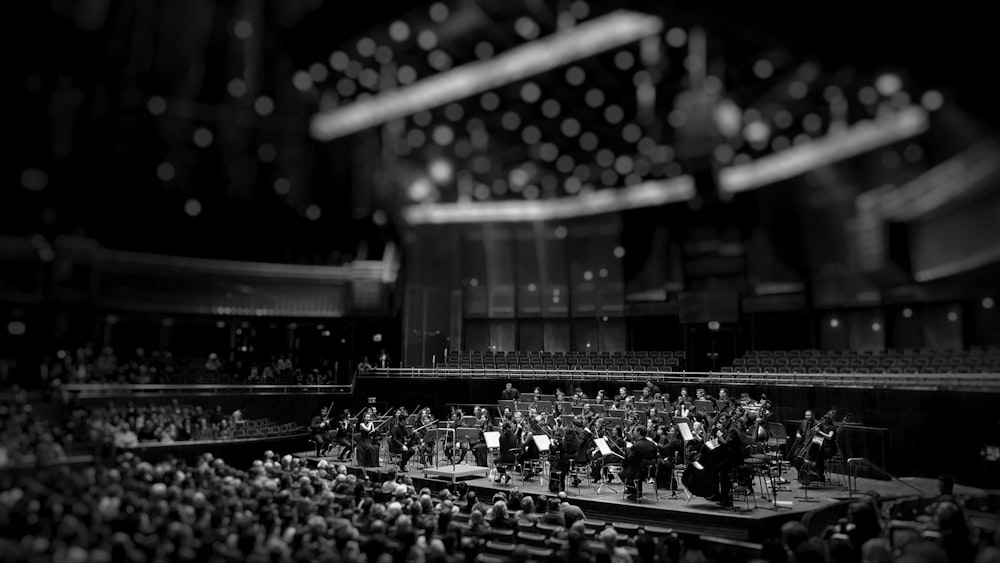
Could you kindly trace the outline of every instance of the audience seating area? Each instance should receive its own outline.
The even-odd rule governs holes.
[[[667,373],[685,371],[685,351],[581,352],[505,351],[452,351],[436,367],[442,369],[507,370],[588,371],[646,371]]]
[[[735,359],[732,366],[723,367],[721,372],[750,373],[880,374],[901,374],[994,373],[1000,372],[1000,347],[975,347],[966,351],[923,349],[893,349],[881,351],[826,350],[750,351]]]

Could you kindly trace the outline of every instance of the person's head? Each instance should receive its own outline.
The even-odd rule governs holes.
[[[862,563],[891,563],[892,559],[892,551],[886,541],[880,538],[872,538],[863,543],[861,549]]]
[[[533,513],[535,509],[534,504],[532,497],[528,496],[521,497],[520,508],[525,514]]]
[[[638,426],[636,429],[636,434],[638,438],[643,438],[647,436],[647,430],[646,428],[642,426]]]
[[[814,420],[814,414],[812,410],[809,410],[805,411],[805,420],[810,421]]]
[[[598,536],[598,540],[603,543],[609,551],[613,551],[617,547],[618,535],[612,526],[603,529]]]
[[[493,505],[493,518],[496,520],[503,520],[508,517],[507,512],[507,503],[503,500],[497,500]]]
[[[511,382],[507,382],[505,388],[509,391],[513,389],[513,386]]]
[[[366,412],[364,416],[364,420],[367,422],[371,422],[373,417],[372,418],[372,414],[369,410],[368,412]]]
[[[943,474],[938,477],[938,490],[940,495],[949,495],[953,494],[953,491],[955,482],[954,478],[949,474]]]
[[[808,531],[804,525],[798,521],[790,521],[782,525],[781,530],[782,541],[790,552],[794,553],[798,546],[808,540],[809,536]]]

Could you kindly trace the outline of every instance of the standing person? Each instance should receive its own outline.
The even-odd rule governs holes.
[[[627,450],[623,466],[623,478],[626,484],[627,500],[637,500],[641,490],[641,485],[650,464],[656,462],[658,453],[656,444],[647,437],[646,427],[638,426],[635,431],[636,442]]]
[[[743,438],[746,432],[741,418],[731,418],[727,412],[720,415],[717,433],[721,451],[719,455],[717,468],[720,487],[720,493],[717,499],[724,507],[732,507],[731,489],[732,485],[731,471],[742,463],[744,456],[744,447]]]
[[[357,367],[357,375],[367,375],[372,371],[373,367],[369,361],[367,356],[363,356],[361,361]]]
[[[838,446],[836,438],[837,430],[835,419],[837,412],[836,407],[832,407],[824,416],[821,420],[817,433],[823,440],[822,444],[819,448],[818,455],[815,466],[815,470],[820,480],[825,480],[825,471],[826,461],[836,455]]]
[[[794,440],[786,452],[786,460],[792,461],[801,449],[803,445],[802,441],[806,438],[805,437],[816,424],[813,411],[807,409],[804,414],[804,418],[797,428]]]
[[[501,394],[501,400],[507,400],[520,401],[520,393],[518,389],[514,388],[512,382],[507,382],[505,388]]]
[[[370,409],[364,413],[362,422],[359,425],[359,431],[355,437],[355,441],[357,449],[357,461],[359,466],[364,467],[376,467],[379,465],[378,460],[378,452],[370,439],[375,427]]]
[[[391,358],[384,349],[380,349],[380,351],[376,358],[376,367],[380,369],[385,369],[391,367]]]

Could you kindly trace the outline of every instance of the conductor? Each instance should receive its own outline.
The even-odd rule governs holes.
[[[638,426],[635,431],[636,441],[626,452],[626,456],[623,465],[623,477],[626,484],[626,500],[637,500],[641,492],[641,485],[650,465],[656,463],[658,450],[656,443],[647,437],[646,427]]]

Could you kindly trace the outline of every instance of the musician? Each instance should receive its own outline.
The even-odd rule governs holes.
[[[505,388],[501,394],[501,400],[507,400],[520,401],[520,393],[518,389],[514,388],[512,382],[507,382]]]
[[[648,412],[647,417],[647,421],[652,421],[655,426],[664,425],[666,424],[666,420],[664,416],[660,413],[656,407],[651,407]]]
[[[743,463],[744,455],[744,447],[743,438],[745,431],[742,418],[731,418],[728,413],[722,413],[719,417],[719,428],[716,433],[719,443],[719,448],[723,450],[716,454],[718,462],[716,469],[718,475],[720,486],[718,501],[724,506],[732,507],[731,489],[732,485],[731,470]]]
[[[415,453],[412,440],[412,429],[409,429],[406,424],[407,417],[403,411],[396,415],[394,423],[390,430],[388,450],[390,454],[396,454],[400,455],[399,469],[401,473],[407,471],[407,464],[409,460]]]
[[[345,461],[352,455],[354,447],[352,440],[352,427],[351,414],[349,409],[345,409],[342,413],[337,424],[336,436],[334,442],[342,446],[341,453],[339,457],[339,461]]]
[[[565,393],[561,388],[557,388],[555,392],[555,398],[557,403],[566,401]]]
[[[542,400],[541,398],[542,392],[541,393],[541,388],[536,386],[533,390],[532,395],[532,403],[536,403]]]
[[[311,438],[315,445],[316,449],[316,457],[326,456],[331,445],[329,438],[328,407],[322,407],[319,415],[313,417],[310,424],[310,430]]]
[[[429,408],[425,408],[421,411],[419,423],[421,429],[416,433],[420,441],[417,450],[418,462],[426,467],[431,465],[435,450],[437,437],[436,432],[430,435],[428,434],[428,430],[431,426],[435,426],[436,422],[431,413]]]
[[[484,431],[481,426],[478,436],[477,442],[470,447],[477,465],[477,466],[484,467],[488,467],[488,447],[485,438]]]
[[[357,450],[357,461],[359,466],[364,467],[376,467],[379,465],[378,454],[378,449],[372,444],[372,437],[375,427],[371,410],[364,413],[362,422],[359,425],[359,432],[356,434],[355,439]]]
[[[562,442],[562,451],[557,464],[557,470],[561,472],[562,478],[562,485],[561,490],[565,490],[565,476],[569,473],[571,462],[577,461],[582,442],[583,423],[581,417],[575,417],[574,422],[566,427],[564,436]],[[574,487],[578,484],[574,475]]]
[[[518,444],[518,440],[513,423],[509,421],[505,421],[502,426],[500,438],[499,457],[497,461],[498,483],[510,483],[512,476],[506,471],[508,467],[512,467],[516,460],[516,457],[519,450]]]
[[[605,390],[601,389],[597,392],[597,393],[595,398],[596,404],[603,405],[606,398]]]
[[[572,406],[582,406],[587,398],[583,391],[580,387],[574,389],[574,394],[572,400]]]
[[[836,454],[837,450],[837,444],[836,439],[837,429],[834,421],[836,414],[836,407],[832,407],[823,417],[816,432],[818,436],[822,437],[823,442],[819,449],[816,461],[815,469],[819,480],[825,480],[825,469],[826,461]]]
[[[676,492],[676,483],[673,477],[673,471],[675,467],[683,463],[684,445],[675,425],[671,425],[665,430],[661,427],[657,442],[658,455],[660,459],[660,465],[657,474],[658,481],[657,486],[663,488],[668,488]]]
[[[625,401],[626,398],[630,396],[625,385],[619,388],[618,394],[614,398],[614,400],[620,403]]]
[[[729,408],[732,402],[732,400],[728,393],[728,391],[725,387],[719,390],[719,395],[716,404],[718,410],[725,410]]]
[[[626,500],[637,500],[641,492],[641,485],[650,464],[655,463],[657,456],[657,446],[652,440],[648,438],[646,428],[639,426],[635,431],[636,441],[627,451],[623,465],[623,477],[626,484]]]

